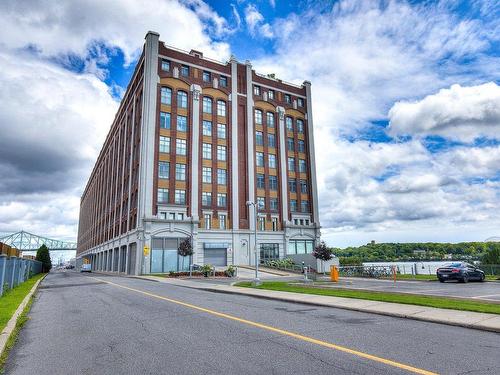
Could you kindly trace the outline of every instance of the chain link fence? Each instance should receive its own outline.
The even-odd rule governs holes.
[[[0,297],[7,291],[26,281],[34,275],[42,272],[42,263],[38,261],[31,259],[19,258],[14,256],[8,257],[2,253],[0,256]]]

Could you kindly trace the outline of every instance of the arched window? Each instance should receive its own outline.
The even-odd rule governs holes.
[[[161,102],[162,104],[171,105],[171,99],[172,91],[170,88],[166,87],[162,87],[161,90]]]
[[[203,113],[211,114],[212,112],[212,99],[208,97],[203,97]]]
[[[183,91],[178,91],[177,96],[177,104],[178,108],[187,108],[187,93]]]
[[[226,102],[222,100],[218,100],[217,103],[217,115],[220,116],[226,116]]]

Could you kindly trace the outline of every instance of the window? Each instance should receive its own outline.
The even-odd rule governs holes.
[[[175,203],[178,204],[185,204],[186,202],[186,191],[184,190],[177,190],[176,188],[175,193]]]
[[[274,217],[272,219],[272,231],[277,231],[278,229],[278,218]]]
[[[268,160],[269,164],[268,164],[270,169],[275,169],[276,167],[276,155],[272,154],[269,154],[268,156]]]
[[[296,180],[294,179],[289,179],[288,182],[288,188],[290,192],[295,193],[296,193],[297,189],[296,191]]]
[[[211,114],[212,112],[212,99],[208,97],[203,97],[203,113]]]
[[[226,125],[224,124],[217,124],[217,137],[220,139],[225,139],[226,137]]]
[[[166,87],[162,87],[161,90],[161,104],[171,105],[171,99],[172,91],[171,89]]]
[[[278,185],[277,178],[276,176],[271,176],[273,175],[269,176],[269,189],[274,191],[277,190]]]
[[[189,66],[185,65],[182,65],[181,68],[181,75],[187,77],[189,76]]]
[[[302,140],[298,140],[298,150],[300,153],[304,153],[305,151],[305,142]]]
[[[304,121],[300,119],[297,119],[297,128],[299,133],[304,133]]]
[[[219,229],[226,229],[226,215],[219,214]]]
[[[166,112],[160,112],[160,128],[166,129],[170,129],[171,123],[171,114]]]
[[[175,220],[175,213],[169,213],[169,219],[171,220]]]
[[[301,212],[305,213],[309,212],[309,202],[304,200],[302,200],[301,203]]]
[[[265,197],[257,197],[257,208],[260,210],[264,210],[265,208]]]
[[[299,172],[304,173],[306,172],[306,161],[303,159],[299,159]]]
[[[301,193],[307,193],[307,182],[304,180],[300,180],[300,185]]]
[[[254,85],[254,95],[258,95],[257,96],[261,95],[261,90],[260,86]]]
[[[259,167],[264,167],[264,154],[261,152],[256,152],[256,165]]]
[[[274,134],[268,134],[268,147],[275,148],[276,146],[276,138]]]
[[[267,112],[266,114],[267,122],[267,126],[270,127],[274,127],[275,123],[275,118],[273,113],[271,112]]]
[[[285,97],[285,101],[287,104],[291,104],[291,96],[289,94],[285,94],[284,97]]]
[[[184,213],[178,213],[177,215],[177,219],[180,220],[184,220]]]
[[[288,151],[292,151],[296,150],[294,148],[294,139],[292,138],[287,138],[287,147]]]
[[[264,174],[257,174],[257,188],[262,189],[266,188],[265,187],[265,178]]]
[[[270,198],[270,209],[274,211],[277,211],[278,209],[278,199],[276,198]]]
[[[226,207],[227,205],[227,194],[225,193],[218,193],[217,196],[217,206],[222,207]]]
[[[223,87],[227,87],[227,77],[223,76],[220,76],[219,83],[220,81],[220,86]]]
[[[258,109],[255,109],[254,114],[255,112],[255,123],[259,125],[262,125],[262,111]]]
[[[157,197],[158,203],[167,203],[168,201],[168,194],[169,190],[165,188],[159,188],[158,191],[158,195]]]
[[[202,192],[202,205],[205,206],[211,206],[212,202],[212,193],[210,192]]]
[[[259,146],[263,146],[263,133],[259,131],[257,131],[256,134],[256,145]]]
[[[226,185],[227,183],[227,173],[226,169],[218,169],[217,172],[217,184],[222,185]]]
[[[308,253],[308,254],[313,252],[314,245],[314,241],[310,240],[290,240],[287,254],[303,254]]]
[[[288,157],[288,170],[291,171],[295,171],[295,158],[293,157]]]
[[[188,131],[187,130],[187,117],[185,116],[178,115],[177,118],[177,131],[184,132]]]
[[[258,218],[258,229],[261,231],[265,231],[266,229],[265,225],[266,223],[266,217],[264,216],[262,216]]]
[[[212,215],[210,214],[204,214],[204,228],[207,229],[211,229],[211,221]]]
[[[176,163],[176,180],[179,181],[185,181],[186,179],[186,164],[178,163]]]
[[[158,174],[160,179],[167,179],[169,178],[170,168],[170,163],[165,161],[159,161],[159,163]]]
[[[292,212],[296,212],[297,210],[297,200],[293,199],[291,199],[290,202],[290,209]]]
[[[304,102],[302,98],[297,98],[297,103],[299,107],[303,107],[304,106]]]
[[[170,151],[170,137],[160,136],[159,147],[159,152],[164,153],[169,153]]]
[[[183,91],[178,91],[177,94],[177,107],[180,108],[187,108],[187,93]]]
[[[184,139],[176,139],[176,154],[179,155],[187,155],[187,149],[186,140]]]
[[[166,220],[167,218],[167,213],[165,212],[159,212],[160,218]]]
[[[210,82],[211,80],[211,76],[210,72],[206,71],[203,71],[203,73],[202,77],[204,82]]]
[[[206,159],[211,160],[212,158],[212,146],[211,144],[203,143],[202,148],[202,155],[203,159]]]
[[[274,91],[269,89],[268,92],[268,99],[273,100],[274,98]]]
[[[226,146],[218,145],[217,148],[217,160],[220,161],[226,161],[227,157],[227,155]]]
[[[293,131],[293,121],[291,117],[286,117],[286,129],[289,131]]]
[[[162,60],[161,65],[161,69],[164,71],[169,71],[170,69],[170,62],[167,60]]]
[[[212,183],[212,168],[210,167],[202,167],[202,182],[205,183]]]
[[[263,262],[274,259],[279,259],[279,244],[275,243],[262,243],[260,246],[260,260]]]
[[[220,116],[226,116],[226,102],[221,100],[218,100],[217,103],[217,115]]]
[[[212,123],[211,121],[203,120],[203,135],[206,136],[211,136],[212,134]]]

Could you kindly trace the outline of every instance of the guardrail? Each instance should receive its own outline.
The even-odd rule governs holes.
[[[38,261],[30,259],[20,258],[14,256],[8,257],[4,254],[0,254],[0,296],[2,296],[6,291],[11,289],[22,283],[30,278],[34,275],[40,273],[42,270],[42,263]]]
[[[379,278],[385,278],[393,276],[393,266],[340,266],[339,269],[339,275],[345,277],[356,277]]]

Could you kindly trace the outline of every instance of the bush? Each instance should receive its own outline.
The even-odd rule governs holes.
[[[229,265],[227,269],[224,272],[226,276],[230,277],[234,277],[236,272],[236,268],[232,265]]]
[[[208,277],[211,272],[212,272],[213,266],[209,264],[204,264],[200,269],[200,270],[204,276],[204,277]]]

